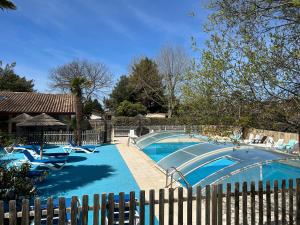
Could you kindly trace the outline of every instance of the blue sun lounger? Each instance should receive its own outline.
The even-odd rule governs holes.
[[[46,167],[53,170],[58,170],[62,168],[66,163],[66,159],[64,158],[60,159],[56,158],[48,159],[35,159],[28,150],[23,150],[23,153],[28,162],[33,165],[41,166]]]

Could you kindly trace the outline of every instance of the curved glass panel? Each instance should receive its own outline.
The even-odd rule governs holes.
[[[254,180],[259,180],[260,170],[260,166],[270,162],[285,159],[289,157],[288,155],[254,147],[244,146],[234,150],[226,148],[221,151],[214,151],[213,154],[209,154],[205,155],[194,161],[183,166],[181,166],[180,171],[186,178],[187,181],[192,185],[200,185],[203,187],[206,185],[214,183],[226,183],[229,179],[230,182],[241,181],[249,181]],[[181,178],[174,174],[175,179]],[[243,175],[237,175],[242,173],[243,171],[245,171]],[[300,169],[297,175],[300,176]]]
[[[191,135],[189,134],[188,134],[183,131],[163,131],[159,132],[156,132],[148,134],[136,139],[136,143],[135,143],[138,148],[143,149],[148,146],[161,140],[174,137],[188,137]]]
[[[225,148],[230,148],[232,151],[233,144],[216,144],[204,142],[202,143],[196,144],[179,150],[169,155],[157,162],[157,165],[161,167],[162,169],[166,171],[167,170],[172,171],[172,167],[180,168],[181,167],[187,163],[189,163],[194,160],[204,155],[205,154],[213,152],[216,150],[224,149]]]

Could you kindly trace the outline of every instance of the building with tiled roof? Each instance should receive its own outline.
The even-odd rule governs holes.
[[[58,119],[62,119],[65,117],[69,117],[75,113],[74,99],[72,95],[68,94],[48,94],[32,92],[12,92],[0,91],[0,129],[7,128],[7,126],[10,131],[12,125],[10,121],[12,118],[17,116],[23,113],[33,116],[43,113],[45,113]]]

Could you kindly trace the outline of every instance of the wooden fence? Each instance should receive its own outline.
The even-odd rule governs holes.
[[[295,181],[290,179],[287,184],[284,179],[281,183],[274,181],[273,185],[267,181],[265,186],[261,180],[258,184],[251,182],[250,185],[246,182],[242,183],[236,183],[232,188],[230,183],[226,185],[226,190],[221,184],[217,185],[207,186],[202,190],[200,186],[195,189],[190,188],[186,190],[181,187],[175,189],[160,189],[158,193],[151,189],[147,195],[145,191],[140,191],[137,197],[135,192],[130,192],[130,200],[125,203],[124,193],[119,193],[119,199],[118,203],[115,202],[113,193],[99,195],[97,194],[93,195],[93,204],[89,206],[89,195],[82,196],[81,206],[77,205],[78,197],[72,197],[71,205],[66,205],[65,198],[59,198],[59,203],[57,208],[54,207],[52,198],[48,198],[47,205],[43,210],[41,207],[41,200],[35,199],[34,204],[34,208],[30,208],[28,200],[23,200],[20,209],[18,213],[15,199],[9,202],[8,210],[6,212],[3,202],[0,200],[0,224],[7,224],[11,225],[20,224],[27,225],[32,220],[36,225],[41,224],[42,219],[46,220],[46,224],[51,225],[54,217],[58,217],[58,224],[66,224],[66,218],[70,217],[70,224],[85,224],[104,225],[123,224],[136,225],[137,217],[140,225],[148,224],[152,225],[156,224],[157,218],[159,225],[169,224],[170,225],[176,224],[181,225],[185,224],[190,225],[194,224],[199,225],[244,224],[248,225],[261,224],[274,225],[283,224],[300,224],[300,178]]]

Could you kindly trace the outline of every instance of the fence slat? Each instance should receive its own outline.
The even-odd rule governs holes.
[[[212,225],[217,225],[217,187],[218,186],[214,185],[212,187],[212,195],[211,200],[212,210],[211,208],[212,214]]]
[[[16,205],[16,201],[14,200],[10,200],[9,203],[9,225],[17,225],[17,218]]]
[[[252,181],[251,184],[251,211],[250,209],[251,213],[251,225],[255,225],[256,218],[254,217],[256,216],[255,213],[255,195],[256,197],[255,188],[255,182]]]
[[[172,188],[169,189],[169,194],[168,199],[169,197],[169,201],[168,216],[169,214],[168,223],[169,225],[173,225],[174,223],[174,189]]]
[[[210,225],[210,186],[208,185],[206,185],[206,194],[205,209],[206,207],[205,214],[205,223],[206,225]]]
[[[124,222],[125,218],[125,213],[124,215],[125,207],[125,196],[124,192],[120,192],[119,195],[119,225],[124,225],[125,221]]]
[[[293,179],[289,179],[289,224],[292,225],[293,225],[294,221],[292,220],[294,219],[293,216],[293,197],[294,193],[293,186]]]
[[[155,192],[152,188],[149,193],[149,204],[150,202],[149,209],[149,225],[154,225],[155,223]]]
[[[296,179],[296,225],[300,225],[300,179]]]
[[[108,213],[107,217],[108,219],[108,223],[106,224],[110,225],[113,225],[114,223],[114,195],[113,193],[109,193],[108,198]]]
[[[73,196],[71,200],[71,225],[77,225],[77,221],[78,207],[78,198],[75,196]]]
[[[180,187],[178,189],[178,225],[183,225],[183,189],[184,188]]]
[[[0,200],[0,225],[4,225],[4,209],[3,202],[4,201]]]
[[[145,225],[145,192],[146,191],[142,190],[140,192],[140,199],[139,214],[140,225]]]
[[[261,181],[259,181],[258,186],[258,193],[259,205],[258,209],[259,213],[259,221],[258,221],[260,225],[264,224],[263,223],[263,182]]]
[[[53,213],[54,215],[53,208],[53,199],[51,196],[49,199],[48,197],[47,204],[47,225],[52,225],[53,223]]]
[[[187,204],[187,225],[192,225],[192,212],[193,208],[192,205],[193,191],[192,187],[189,187],[188,189]]]
[[[65,225],[66,223],[66,211],[65,198],[61,197],[60,199],[59,197],[59,225]]]
[[[218,186],[218,210],[217,208],[218,214],[218,225],[222,225],[223,221],[223,186],[224,185],[220,184]]]
[[[82,198],[82,225],[87,225],[88,223],[88,195],[83,195]]]
[[[159,225],[164,225],[164,189],[160,189],[159,192]]]
[[[239,225],[239,184],[237,181],[235,184],[234,200],[234,209],[235,213],[234,215],[235,219],[234,221],[235,225]]]
[[[99,225],[99,218],[100,202],[100,198],[99,194],[94,194],[93,203],[94,203],[93,214],[93,225]]]
[[[36,225],[40,225],[41,223],[41,203],[39,198],[36,198],[34,201],[34,224]]]
[[[131,191],[133,192],[130,192],[130,203],[129,207],[130,205],[129,212],[129,225],[134,225],[135,221],[135,209],[136,205],[135,202],[136,204],[135,199],[135,192]]]
[[[231,184],[229,183],[227,183],[227,187],[226,200],[226,225],[231,225]]]
[[[29,200],[27,199],[23,199],[22,202],[22,222],[21,220],[22,225],[28,225],[29,223]]]
[[[247,211],[247,190],[248,192],[247,187],[247,182],[243,182],[242,191],[242,210],[243,220],[243,224],[246,225],[248,224]]]
[[[104,192],[101,196],[101,225],[106,225],[106,204],[107,202],[106,198],[106,194]]]
[[[282,221],[282,225],[285,225],[286,223],[286,180],[282,180],[282,184],[281,199],[282,200],[281,203],[281,209],[282,209],[281,213],[282,217],[281,219]]]
[[[274,221],[275,225],[278,225],[279,223],[279,219],[278,214],[279,216],[278,205],[279,207],[278,202],[278,180],[275,180],[274,183],[274,196],[273,194],[274,198]]]
[[[270,181],[267,181],[266,184],[266,203],[267,219],[267,225],[271,225],[271,192]]]
[[[202,207],[202,199],[201,186],[197,186],[196,193],[196,225],[201,225],[201,220],[202,218],[201,219],[202,213],[201,215]]]

